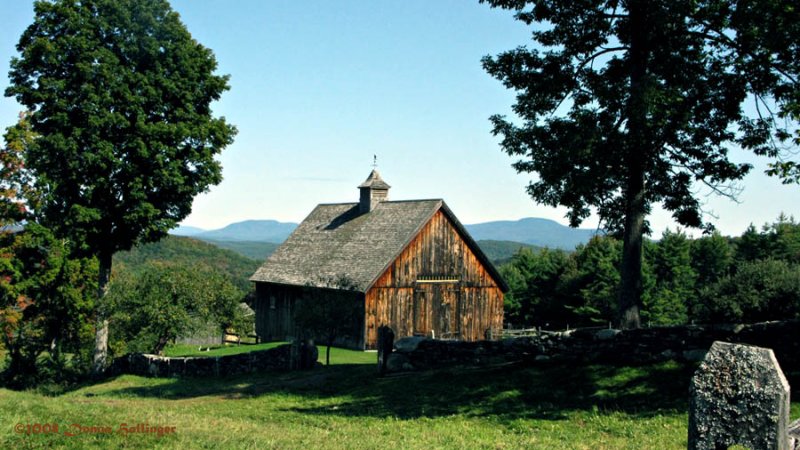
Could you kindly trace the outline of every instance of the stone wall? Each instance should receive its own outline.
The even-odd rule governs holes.
[[[386,359],[385,372],[413,371],[456,366],[475,366],[523,361],[572,361],[607,364],[642,364],[668,360],[701,361],[714,341],[721,341],[750,344],[773,349],[782,369],[787,372],[800,370],[800,361],[796,357],[800,352],[800,321],[787,321],[742,325],[696,325],[673,327],[662,327],[623,331],[611,329],[582,329],[563,332],[543,332],[536,336],[494,341],[464,342],[456,341],[440,341],[417,337],[404,338],[395,342],[393,351]]]
[[[205,377],[212,376],[217,377],[238,375],[247,373],[274,370],[292,370],[313,368],[317,363],[318,349],[312,344],[297,343],[283,345],[275,348],[234,355],[214,357],[166,357],[155,355],[136,353],[132,353],[116,359],[106,373],[110,375],[129,374],[152,377]]]

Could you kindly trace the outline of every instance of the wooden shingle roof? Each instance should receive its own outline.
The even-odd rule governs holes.
[[[381,202],[369,213],[359,214],[359,203],[327,204],[318,205],[279,248],[272,254],[250,279],[251,281],[304,286],[329,287],[326,281],[344,276],[354,283],[357,290],[366,292],[440,208],[447,215],[492,276],[505,291],[507,287],[497,271],[441,199],[433,200],[389,201]]]

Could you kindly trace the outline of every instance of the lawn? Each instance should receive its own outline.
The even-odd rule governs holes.
[[[260,350],[265,350],[289,343],[287,342],[270,342],[254,345],[240,345],[230,344],[213,346],[207,351],[201,351],[200,348],[209,348],[205,346],[201,347],[196,345],[177,344],[166,347],[164,354],[167,356],[174,357],[202,356],[206,357],[231,355]],[[365,352],[349,350],[331,347],[331,364],[377,364],[377,352]],[[325,346],[318,346],[319,355],[318,361],[324,364],[326,348]]]
[[[432,448],[484,448],[499,449],[538,448],[609,449],[686,448],[688,381],[695,367],[671,362],[641,367],[579,366],[513,366],[466,370],[446,370],[378,378],[375,374],[375,354],[336,349],[330,366],[306,372],[275,372],[220,379],[152,379],[123,375],[52,397],[35,392],[17,392],[0,389],[0,419],[7,429],[0,436],[0,448],[267,448],[287,449]],[[15,433],[16,424],[58,424],[58,433],[38,434]],[[129,430],[140,424],[139,431],[152,429],[156,432],[119,432],[122,423]],[[800,404],[793,403],[793,417],[800,415]],[[363,357],[365,364],[352,364]]]

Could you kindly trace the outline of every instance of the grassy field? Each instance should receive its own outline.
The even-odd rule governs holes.
[[[674,363],[637,367],[579,366],[513,366],[475,370],[449,370],[380,378],[375,376],[375,354],[335,349],[331,366],[306,372],[267,373],[222,379],[151,379],[125,375],[54,396],[0,389],[0,419],[6,428],[0,435],[0,448],[242,448],[311,449],[410,448],[414,449],[463,448],[511,449],[524,448],[615,449],[686,448],[688,381],[695,367]],[[58,424],[58,433],[25,434],[27,424]],[[800,415],[800,404],[792,403],[793,418]],[[23,433],[14,432],[21,423]],[[121,428],[135,431],[125,434]]]
[[[165,349],[164,355],[174,357],[183,357],[206,356],[204,357],[231,355],[260,350],[264,350],[287,344],[287,342],[271,342],[254,345],[240,345],[230,344],[211,347],[210,351],[200,351],[198,345],[190,345],[180,344],[169,346]],[[354,364],[376,364],[377,356],[376,352],[366,352],[354,351],[332,347],[331,350],[331,365]],[[323,364],[325,363],[325,355],[326,347],[318,346],[319,356],[318,361]]]
[[[232,355],[237,354],[260,350],[264,350],[276,347],[286,342],[270,342],[253,345],[239,345],[231,344],[210,346],[203,346],[184,344],[175,344],[168,346],[164,349],[164,355],[171,357],[206,357]],[[207,351],[201,351],[200,348],[211,348]]]

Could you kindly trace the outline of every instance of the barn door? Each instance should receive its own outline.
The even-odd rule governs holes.
[[[439,325],[435,327],[437,338],[448,339],[455,339],[459,338],[458,322],[458,316],[459,310],[458,306],[459,296],[459,291],[456,285],[439,285],[438,300],[439,310],[437,316]]]
[[[419,286],[414,292],[413,325],[413,334],[428,336],[430,335],[431,327],[430,321],[431,313],[430,309],[431,303],[432,293],[430,289],[425,289],[431,286]]]
[[[438,338],[458,338],[460,333],[457,324],[459,323],[458,316],[459,289],[457,284],[445,283],[419,283],[415,290],[414,301],[414,335],[434,336]]]

